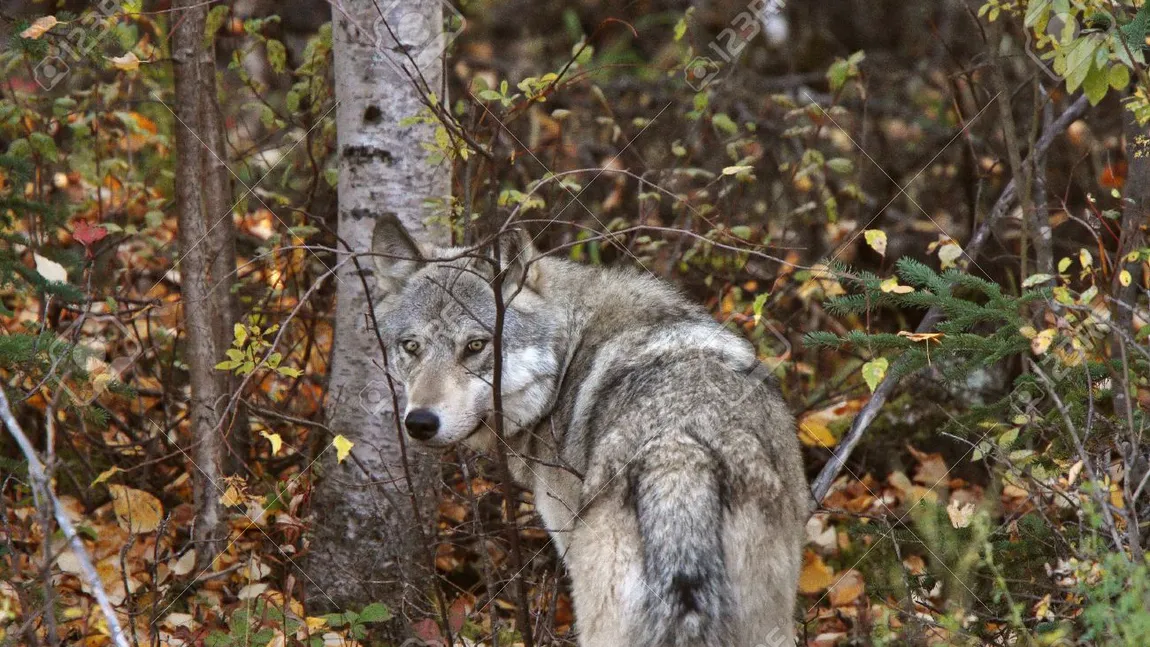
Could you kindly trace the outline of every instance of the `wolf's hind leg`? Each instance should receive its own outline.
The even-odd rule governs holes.
[[[582,515],[572,534],[565,561],[571,578],[579,647],[624,647],[632,644],[627,626],[642,610],[644,588],[638,528],[632,512],[616,497],[605,496]]]

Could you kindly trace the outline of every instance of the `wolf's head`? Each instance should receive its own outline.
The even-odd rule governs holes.
[[[465,249],[432,247],[417,244],[394,216],[386,215],[376,224],[372,246],[378,279],[385,296],[376,313],[393,373],[406,387],[407,405],[402,417],[409,436],[428,445],[443,447],[462,442],[475,449],[486,450],[495,442],[493,393],[496,304],[493,286],[497,272],[491,260],[494,249],[468,255]],[[555,306],[540,292],[543,281],[538,255],[524,233],[499,244],[505,304],[501,340],[502,354],[501,387],[505,434],[515,434],[540,419],[552,404],[561,364],[555,339],[559,316]]]

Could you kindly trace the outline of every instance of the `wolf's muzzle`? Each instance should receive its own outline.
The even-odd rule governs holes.
[[[439,418],[429,409],[421,408],[410,411],[405,418],[405,426],[409,434],[417,440],[426,441],[435,436],[439,429],[440,423]]]

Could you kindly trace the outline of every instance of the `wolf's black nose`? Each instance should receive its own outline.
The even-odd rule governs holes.
[[[412,437],[418,440],[428,440],[436,434],[439,428],[439,419],[430,409],[422,408],[413,410],[406,415],[405,425],[408,432]]]

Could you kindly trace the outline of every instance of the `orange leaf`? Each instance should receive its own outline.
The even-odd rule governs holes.
[[[806,594],[814,594],[830,586],[834,581],[833,570],[825,564],[820,556],[809,550],[804,553],[804,563],[800,574],[799,585],[799,592]]]
[[[853,570],[849,570],[836,580],[829,590],[829,598],[832,606],[837,607],[848,605],[856,600],[865,591],[865,583],[861,574],[857,571]]]

